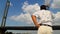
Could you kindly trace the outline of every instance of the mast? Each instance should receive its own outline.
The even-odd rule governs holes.
[[[10,5],[10,1],[8,0],[7,0],[6,5],[4,10],[3,19],[2,17],[1,27],[5,27],[7,17],[8,11]]]

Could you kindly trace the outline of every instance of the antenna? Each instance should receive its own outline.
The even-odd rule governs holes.
[[[6,5],[3,16],[2,20],[1,27],[5,27],[7,15],[8,14],[8,10],[10,5],[10,1],[8,0],[7,0]]]

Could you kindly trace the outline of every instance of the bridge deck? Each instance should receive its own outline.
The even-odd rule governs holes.
[[[37,28],[33,26],[6,26],[5,28],[1,28],[0,26],[0,29],[12,30],[37,30]],[[60,30],[60,26],[52,26],[53,28],[53,30]]]

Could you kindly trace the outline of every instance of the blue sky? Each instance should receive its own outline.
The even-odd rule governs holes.
[[[45,1],[44,0],[10,0],[11,3],[11,6],[9,7],[9,10],[8,10],[8,16],[7,16],[6,26],[31,26],[31,25],[33,26],[34,24],[33,23],[25,23],[25,20],[24,19],[30,19],[28,17],[27,18],[25,17],[25,18],[23,17],[21,18],[21,15],[24,15],[25,16],[27,15],[26,13],[27,13],[27,11],[24,12],[25,9],[22,9],[23,6],[24,6],[24,2],[28,4],[28,8],[31,4],[32,6],[35,5],[37,2],[39,7],[40,6],[44,4]],[[4,12],[5,4],[6,4],[6,0],[0,0],[0,23],[2,21],[3,12]],[[50,11],[51,11],[56,14],[56,13],[59,15],[60,13],[59,14],[57,12],[59,12],[60,10],[59,8],[50,8]],[[11,17],[14,17],[14,18],[10,19]],[[20,17],[18,20],[17,17]],[[29,12],[28,14],[30,14]],[[26,20],[26,22],[28,21]],[[59,7],[60,7],[60,4]],[[57,20],[58,21],[58,19]],[[21,20],[19,21],[19,20]],[[60,16],[59,16],[60,17]],[[23,19],[24,18],[24,19]],[[22,19],[22,20],[21,19]],[[60,20],[60,19],[59,19]],[[30,22],[30,21],[29,21]]]

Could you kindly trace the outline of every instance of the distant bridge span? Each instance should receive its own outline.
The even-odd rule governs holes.
[[[0,29],[5,30],[37,30],[37,28],[33,26],[7,26],[4,28],[5,27],[0,27]],[[52,26],[53,28],[53,30],[60,30],[60,26]]]

